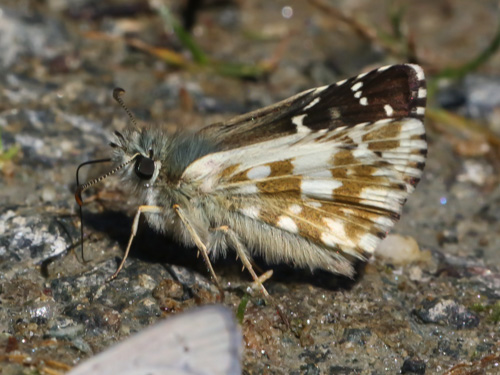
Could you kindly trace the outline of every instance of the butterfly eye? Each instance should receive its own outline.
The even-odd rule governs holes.
[[[137,157],[137,160],[135,164],[135,172],[138,177],[142,179],[147,180],[151,179],[154,173],[155,169],[154,161],[150,158],[141,155]]]

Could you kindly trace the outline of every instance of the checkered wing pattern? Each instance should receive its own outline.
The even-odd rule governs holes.
[[[338,257],[345,255],[363,259],[369,256],[398,219],[408,195],[413,191],[421,176],[425,164],[427,148],[423,118],[425,110],[426,94],[424,74],[419,66],[406,64],[385,67],[327,86],[309,90],[277,104],[237,118],[226,123],[214,125],[205,129],[222,151],[207,155],[191,164],[184,172],[181,180],[198,185],[201,193],[222,197],[228,208],[247,218],[261,222],[290,234],[299,236],[322,248],[328,249]]]

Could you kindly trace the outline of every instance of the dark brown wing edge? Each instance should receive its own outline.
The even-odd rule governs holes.
[[[382,67],[330,85],[308,90],[272,105],[233,118],[226,122],[213,124],[200,130],[199,134],[211,140],[219,150],[230,149],[261,142],[278,137],[297,133],[297,125],[293,121],[293,117],[303,115],[301,123],[313,131],[324,129],[331,129],[341,126],[351,126],[365,122],[373,122],[388,118],[398,119],[408,117],[418,118],[423,121],[426,102],[426,85],[423,71],[418,65],[402,64]]]

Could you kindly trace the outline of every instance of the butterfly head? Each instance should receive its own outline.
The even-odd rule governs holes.
[[[125,182],[134,184],[136,188],[143,187],[150,187],[154,183],[158,176],[161,168],[161,157],[163,148],[159,143],[162,138],[152,130],[147,128],[137,129],[128,130],[123,134],[117,131],[115,133],[116,141],[109,143],[114,150],[113,161],[118,165],[126,164],[126,166],[120,169],[120,173]]]

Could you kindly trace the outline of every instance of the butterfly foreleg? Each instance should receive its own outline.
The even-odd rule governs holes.
[[[159,206],[140,205],[135,215],[132,226],[131,230],[131,234],[129,240],[124,256],[120,264],[117,269],[113,275],[109,277],[107,281],[110,281],[115,279],[123,267],[126,259],[127,259],[133,240],[136,235],[139,223],[141,213],[155,213],[157,214],[162,212],[163,208]]]
[[[201,239],[186,213],[179,205],[176,204],[172,207],[180,219],[191,236],[195,244],[201,253],[206,264],[210,272],[211,276],[219,291],[220,297],[223,302],[224,298],[224,291],[219,282],[209,258],[208,251],[206,246]]]

